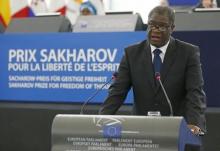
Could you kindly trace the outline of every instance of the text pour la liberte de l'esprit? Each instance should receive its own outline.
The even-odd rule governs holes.
[[[77,70],[79,64],[76,64],[77,63],[81,63],[80,67],[81,69],[79,70],[82,70],[85,65],[85,63],[94,63],[92,64],[87,64],[87,69],[101,71],[108,70],[113,71],[117,70],[118,66],[118,63],[114,64],[116,56],[118,51],[115,47],[115,49],[106,48],[105,50],[104,48],[96,49],[89,48],[87,49],[39,49],[41,50],[35,49],[10,49],[8,52],[8,60],[9,64],[8,66],[8,70],[19,71],[26,71],[30,70],[29,64],[26,63],[48,63],[46,64],[41,64],[44,68],[47,67],[47,70],[52,71],[57,71],[72,70]],[[75,69],[72,69],[71,65],[75,62]],[[24,63],[22,64],[17,64],[19,63]],[[90,66],[93,68],[88,68]]]

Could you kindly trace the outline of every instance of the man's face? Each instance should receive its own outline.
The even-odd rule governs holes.
[[[202,0],[202,3],[203,7],[208,8],[212,8],[213,7],[213,3],[212,0]]]
[[[147,30],[148,34],[148,38],[151,44],[155,46],[156,47],[161,47],[165,45],[168,41],[172,32],[173,32],[174,26],[174,25],[170,23],[169,18],[165,15],[160,15],[156,13],[153,13],[148,20],[148,28]]]
[[[81,15],[85,16],[92,15],[91,11],[87,8],[84,8],[81,12],[80,16]]]

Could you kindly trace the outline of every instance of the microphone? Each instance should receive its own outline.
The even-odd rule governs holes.
[[[103,86],[93,93],[83,104],[80,110],[80,114],[83,114],[85,106],[100,92],[105,86],[111,82],[111,81],[116,79],[118,75],[118,72],[114,72],[112,75],[112,76],[107,82],[103,84]]]
[[[173,110],[171,102],[169,98],[163,85],[161,81],[161,77],[159,72],[156,72],[155,75],[156,80],[158,81],[160,85],[165,96],[167,102],[169,106],[170,112],[170,116],[173,116]]]

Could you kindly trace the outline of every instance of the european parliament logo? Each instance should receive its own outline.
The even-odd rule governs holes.
[[[104,125],[103,128],[103,137],[106,138],[120,138],[121,137],[122,127],[120,124],[115,124],[113,125]]]

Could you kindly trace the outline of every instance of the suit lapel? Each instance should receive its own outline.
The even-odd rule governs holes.
[[[156,91],[156,89],[154,75],[154,71],[152,62],[152,58],[150,45],[148,41],[147,41],[144,46],[144,50],[146,55],[144,61],[144,65],[145,63],[144,67],[146,67],[145,72],[146,70],[146,74],[148,78],[148,80],[149,82],[152,87],[152,88],[154,91],[155,93]]]
[[[166,51],[166,52],[162,66],[161,71],[161,80],[162,82],[166,79],[167,73],[168,75],[169,70],[174,62],[177,50],[176,52],[176,50],[175,39],[171,37],[170,42]],[[158,91],[159,86],[158,84],[156,91]]]

